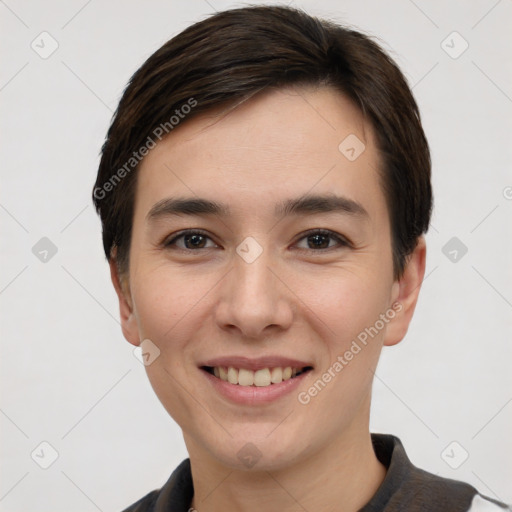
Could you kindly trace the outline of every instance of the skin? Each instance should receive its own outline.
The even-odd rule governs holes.
[[[391,239],[388,211],[378,175],[379,159],[373,131],[356,107],[338,92],[327,88],[290,88],[263,92],[227,113],[202,115],[182,123],[145,157],[139,170],[128,274],[119,275],[113,258],[110,273],[119,298],[123,334],[133,346],[148,338],[160,349],[160,356],[146,368],[150,382],[165,408],[182,429],[191,462],[195,493],[191,506],[202,512],[229,510],[259,511],[332,510],[355,511],[369,501],[385,477],[385,470],[373,453],[369,429],[371,385],[382,347],[396,344],[405,336],[416,305],[425,269],[425,240],[421,237],[400,281],[393,278]],[[229,355],[262,356],[268,354],[297,358],[314,366],[296,391],[266,405],[235,405],[214,390],[197,365],[207,358]],[[306,405],[299,403],[297,393],[308,390],[366,328],[374,324],[396,302],[402,310]],[[336,194],[361,203],[368,215],[329,212],[274,216],[275,204],[309,194]],[[147,214],[162,198],[198,197],[221,202],[229,207],[230,215],[169,215],[148,221]],[[261,245],[262,254],[250,265],[236,253],[237,246],[249,235]],[[364,153],[350,162],[337,147],[351,133],[365,143]],[[189,227],[207,232],[198,249],[182,238],[166,248],[162,242]],[[351,242],[341,246],[334,238],[320,237],[324,249],[320,249],[303,233],[314,228],[329,230]],[[262,456],[252,468],[245,467],[236,453],[249,442],[254,444]]]

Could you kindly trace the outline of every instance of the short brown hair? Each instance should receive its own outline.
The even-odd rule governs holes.
[[[93,191],[93,201],[102,221],[104,250],[108,260],[112,259],[112,250],[116,249],[116,261],[123,274],[128,268],[137,172],[143,149],[158,128],[163,126],[168,134],[179,117],[187,119],[229,102],[246,99],[269,87],[283,87],[293,85],[322,85],[334,87],[355,103],[374,128],[379,152],[382,158],[380,173],[391,224],[394,279],[402,275],[407,259],[416,246],[419,236],[428,230],[432,208],[431,167],[429,147],[421,124],[419,110],[405,79],[395,62],[369,37],[349,28],[310,16],[300,10],[277,6],[252,6],[220,12],[189,27],[166,43],[146,60],[130,79],[115,113],[104,144],[96,182]]]

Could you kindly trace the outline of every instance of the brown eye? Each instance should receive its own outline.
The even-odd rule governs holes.
[[[306,247],[298,245],[300,249],[323,250],[332,249],[338,247],[345,247],[350,245],[344,238],[328,230],[314,230],[304,235],[299,241],[306,240]]]
[[[320,234],[313,234],[315,235],[310,235],[307,237],[309,248],[316,249],[324,249],[329,247],[330,238],[328,235]]]
[[[207,238],[202,235],[197,234],[194,234],[190,235],[184,235],[183,239],[184,241],[184,245],[188,248],[204,248],[206,239]]]
[[[199,231],[187,231],[181,233],[169,240],[164,243],[166,248],[176,247],[183,250],[206,249],[216,246],[207,235]],[[213,245],[207,246],[209,240]]]

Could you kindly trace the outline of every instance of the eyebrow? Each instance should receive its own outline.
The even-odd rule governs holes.
[[[359,202],[345,197],[332,194],[326,195],[307,195],[294,199],[288,199],[277,204],[274,211],[275,217],[293,215],[300,215],[336,212],[362,218],[369,218],[369,214]],[[146,218],[149,222],[165,216],[194,215],[216,215],[225,217],[230,214],[229,207],[225,204],[210,200],[193,197],[189,198],[166,198],[156,203],[147,214]]]

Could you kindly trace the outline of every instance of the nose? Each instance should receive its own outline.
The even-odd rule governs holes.
[[[262,338],[274,332],[285,330],[290,327],[293,317],[292,299],[293,295],[280,278],[277,270],[267,255],[268,251],[264,251],[256,260],[249,263],[235,253],[234,258],[234,267],[224,278],[220,292],[220,297],[216,310],[216,321],[221,329],[233,332],[237,332],[239,336],[252,339]]]

